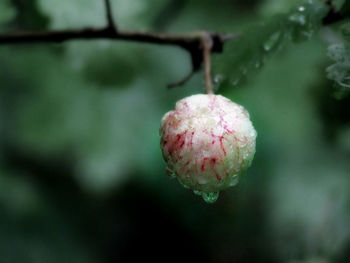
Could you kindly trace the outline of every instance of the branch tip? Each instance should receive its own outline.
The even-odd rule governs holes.
[[[197,71],[192,68],[190,72],[181,80],[173,83],[168,84],[167,87],[169,89],[170,89],[181,86],[185,85],[192,77],[196,72]]]
[[[104,0],[105,5],[105,9],[107,21],[107,28],[110,29],[116,30],[117,28],[113,18],[112,8],[110,0]]]

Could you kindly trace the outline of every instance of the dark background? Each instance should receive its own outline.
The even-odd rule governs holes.
[[[221,193],[217,203],[208,204],[167,176],[159,145],[159,129],[161,117],[182,97],[203,92],[202,74],[198,73],[185,86],[170,90],[165,88],[168,83],[181,79],[190,69],[189,55],[179,48],[113,41],[73,41],[62,44],[0,45],[0,263],[35,262],[147,262],[288,262],[299,263],[350,262],[350,99],[343,90],[341,96],[331,80],[327,79],[326,68],[333,63],[327,56],[327,46],[344,40],[339,32],[342,22],[316,29],[310,21],[296,29],[291,26],[290,10],[298,8],[297,1],[288,0],[240,1],[218,0],[112,0],[113,12],[120,28],[173,32],[182,32],[205,29],[221,32],[243,32],[244,36],[227,45],[223,54],[214,56],[214,68],[217,92],[246,107],[258,133],[256,156],[251,168],[243,175],[238,185]],[[24,30],[60,29],[105,25],[103,0],[0,0],[0,30],[4,32]],[[302,39],[288,36],[298,32],[314,33]],[[266,52],[267,44],[273,52]]]

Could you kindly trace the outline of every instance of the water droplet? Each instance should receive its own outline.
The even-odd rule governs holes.
[[[199,177],[201,178],[198,178],[198,183],[202,185],[207,183],[209,181],[205,178],[203,177]]]
[[[249,154],[250,153],[246,152],[243,154],[243,159],[244,159],[248,158]]]
[[[180,182],[184,188],[189,189],[190,187],[180,181]]]
[[[310,31],[302,31],[301,33],[304,37],[305,35],[307,39],[310,39],[312,36],[314,32],[313,30],[308,30]]]
[[[240,78],[237,78],[235,79],[230,83],[234,86],[237,86],[239,84],[240,80]]]
[[[300,12],[304,12],[305,11],[305,7],[304,6],[300,6],[299,8],[298,6],[298,11]]]
[[[295,13],[289,16],[289,21],[290,21],[299,25],[302,26],[306,24],[306,19],[304,15],[300,13]]]
[[[344,88],[350,88],[350,76],[346,76],[348,77],[344,77],[342,80],[338,80],[337,83],[338,85]]]
[[[218,74],[214,76],[214,81],[213,79],[214,83],[215,84],[221,84],[224,80],[224,76],[220,74]]]
[[[193,190],[193,193],[197,195],[202,195],[202,192],[198,190]]]
[[[177,177],[175,173],[174,174],[173,170],[168,167],[166,167],[166,172],[168,176],[172,179]]]
[[[214,91],[217,92],[219,90],[220,86],[225,80],[225,79],[224,75],[218,74],[216,75],[215,75],[213,79],[214,87]]]
[[[229,181],[229,186],[232,187],[237,185],[239,181],[239,179],[238,175],[234,175],[230,182]]]
[[[269,51],[273,49],[278,43],[279,42],[281,33],[279,31],[277,32],[276,32],[270,36],[266,42],[264,43],[263,48],[264,50],[268,52]]]
[[[255,64],[255,68],[257,68],[257,69],[261,67],[261,62],[259,61],[258,60]]]
[[[202,198],[203,198],[205,202],[209,203],[213,203],[217,200],[219,196],[219,192],[203,192],[202,194]]]

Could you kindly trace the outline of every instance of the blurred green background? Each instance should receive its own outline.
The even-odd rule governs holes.
[[[327,56],[327,46],[345,41],[339,30],[344,21],[325,27],[320,24],[324,12],[309,0],[305,12],[296,0],[215,0],[112,0],[114,15],[120,28],[172,32],[180,32],[204,29],[220,32],[243,32],[243,37],[226,44],[224,54],[214,56],[215,83],[217,92],[246,107],[258,132],[256,156],[251,168],[242,177],[237,186],[222,193],[216,203],[209,205],[166,175],[159,144],[159,129],[161,117],[182,97],[203,92],[202,74],[198,73],[183,87],[167,90],[166,85],[183,77],[190,69],[190,59],[187,53],[179,48],[113,41],[73,41],[62,44],[0,45],[0,263],[83,262],[130,262],[147,260],[168,262],[350,262],[350,98],[346,96],[339,100],[332,80],[327,79],[326,68],[333,63]],[[103,26],[105,22],[103,0],[0,0],[0,31],[6,32]]]

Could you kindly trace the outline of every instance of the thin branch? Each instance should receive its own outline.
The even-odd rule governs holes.
[[[196,72],[193,68],[193,66],[191,70],[182,80],[169,84],[168,84],[167,88],[169,89],[177,87],[182,86],[189,81]]]
[[[113,18],[112,9],[110,0],[104,0],[105,6],[106,15],[107,21],[107,26],[108,28],[113,30],[117,30],[117,28]]]
[[[12,44],[35,43],[41,42],[50,43],[59,43],[72,40],[83,40],[102,39],[119,40],[153,44],[178,46],[184,49],[190,53],[192,62],[192,71],[182,80],[168,86],[172,87],[182,85],[187,82],[200,68],[204,64],[204,80],[207,93],[213,93],[211,70],[211,53],[222,53],[225,42],[240,37],[240,34],[221,34],[207,31],[178,34],[171,34],[150,32],[138,31],[118,30],[113,18],[111,4],[110,0],[104,0],[106,13],[107,26],[102,28],[87,28],[72,30],[47,31],[35,32],[0,33],[0,45]],[[329,13],[323,20],[323,24],[329,24],[337,21],[342,18],[335,8],[332,0],[325,0],[330,7]]]
[[[0,34],[0,45],[9,44],[38,43],[36,42],[55,43],[59,43],[72,40],[106,39],[139,42],[164,45],[175,45],[190,50],[198,47],[201,37],[197,32],[181,34],[170,34],[150,32],[140,31],[129,31],[127,30],[111,31],[106,28],[83,28],[85,29],[69,30],[46,31],[34,32],[28,32],[6,33]],[[217,47],[215,51],[219,53],[221,52],[218,47],[223,45],[227,40],[225,35],[213,34],[210,33],[211,37],[216,39],[214,42]],[[220,39],[216,36],[222,36]]]
[[[112,9],[110,0],[103,0],[105,5],[105,10],[107,25],[102,28],[87,28],[72,30],[44,31],[38,32],[28,32],[6,33],[0,34],[0,45],[9,44],[38,43],[38,42],[53,43],[60,43],[65,41],[74,40],[105,39],[129,41],[163,45],[172,45],[180,47],[188,51],[191,55],[192,69],[190,73],[183,79],[168,86],[169,88],[185,84],[200,68],[204,62],[204,73],[207,93],[214,93],[211,86],[210,59],[211,52],[222,53],[224,43],[229,40],[238,37],[238,35],[225,35],[216,33],[202,32],[197,32],[182,34],[169,34],[149,32],[136,31],[118,30],[113,18]]]
[[[110,25],[103,28],[88,28],[73,30],[44,31],[38,32],[24,32],[0,34],[0,45],[11,44],[36,43],[40,42],[51,43],[60,43],[72,40],[86,40],[105,39],[129,41],[136,42],[153,44],[178,46],[184,49],[190,53],[192,62],[192,72],[184,79],[170,86],[174,87],[182,85],[189,80],[192,75],[199,70],[204,61],[207,91],[211,90],[210,62],[210,53],[222,53],[225,42],[240,36],[240,35],[212,33],[210,32],[193,32],[181,34],[171,34],[150,32],[121,30],[111,30]]]

